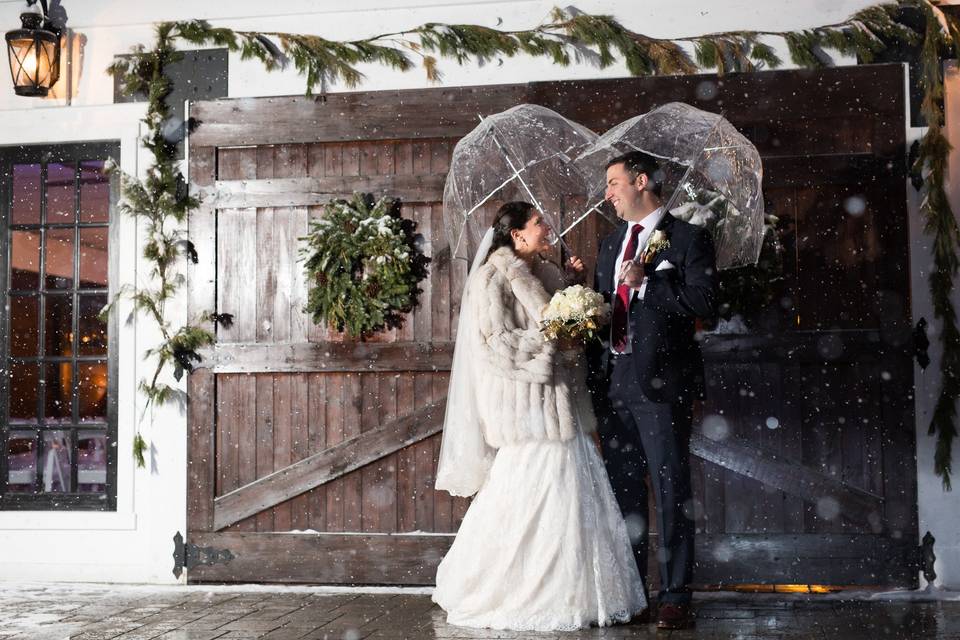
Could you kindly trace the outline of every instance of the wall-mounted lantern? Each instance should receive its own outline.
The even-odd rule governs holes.
[[[16,94],[22,96],[45,97],[58,80],[60,71],[60,41],[61,31],[52,25],[48,17],[46,0],[27,0],[28,9],[21,14],[22,28],[6,32],[6,37],[10,68]]]

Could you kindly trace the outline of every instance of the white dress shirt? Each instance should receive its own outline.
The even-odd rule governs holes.
[[[623,260],[623,255],[630,237],[632,229],[636,223],[644,226],[637,239],[637,251],[634,258],[639,258],[645,249],[654,230],[660,222],[664,212],[662,208],[657,208],[638,222],[628,223],[627,231],[618,251],[613,274],[613,284],[614,300],[616,296],[616,291],[619,284],[618,278]],[[633,301],[636,295],[642,300],[646,289],[647,277],[645,276],[639,288],[631,289],[628,303]],[[623,353],[627,354],[632,353],[632,345],[633,333],[629,316],[629,303],[628,305],[627,332],[627,343]],[[614,350],[612,338],[612,323],[611,332],[608,336],[611,352],[620,353]]]

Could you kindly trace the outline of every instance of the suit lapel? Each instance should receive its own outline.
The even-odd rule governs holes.
[[[655,231],[663,231],[669,239],[669,231],[677,219],[668,212],[666,212],[661,218],[654,230]],[[663,260],[662,251],[655,254],[652,261],[650,264],[654,269]]]

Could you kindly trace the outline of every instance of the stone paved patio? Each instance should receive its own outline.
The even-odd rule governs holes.
[[[0,640],[112,640],[214,640],[263,638],[273,640],[348,640],[457,638],[550,639],[587,638],[751,639],[755,638],[871,640],[890,639],[960,640],[960,601],[932,601],[864,600],[838,596],[712,593],[698,594],[695,600],[698,622],[695,631],[658,632],[653,625],[629,625],[567,633],[541,634],[466,629],[449,626],[423,590],[395,590],[376,593],[333,592],[320,589],[232,589],[228,587],[143,587],[96,585],[16,585],[0,582]]]

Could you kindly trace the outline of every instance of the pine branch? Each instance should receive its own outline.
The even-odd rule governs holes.
[[[919,147],[917,163],[926,174],[920,210],[925,222],[925,232],[933,237],[934,268],[929,279],[935,317],[941,322],[941,340],[943,352],[940,365],[941,387],[927,433],[938,436],[934,458],[935,473],[941,478],[945,490],[952,490],[952,444],[957,435],[956,418],[956,403],[960,393],[960,332],[951,296],[960,261],[960,232],[944,189],[946,162],[951,148],[942,131],[943,115],[941,104],[943,96],[942,51],[956,45],[950,34],[957,26],[952,18],[946,17],[949,31],[943,32],[936,10],[925,2],[926,29],[921,52],[921,82],[924,89],[922,108],[928,127]]]

